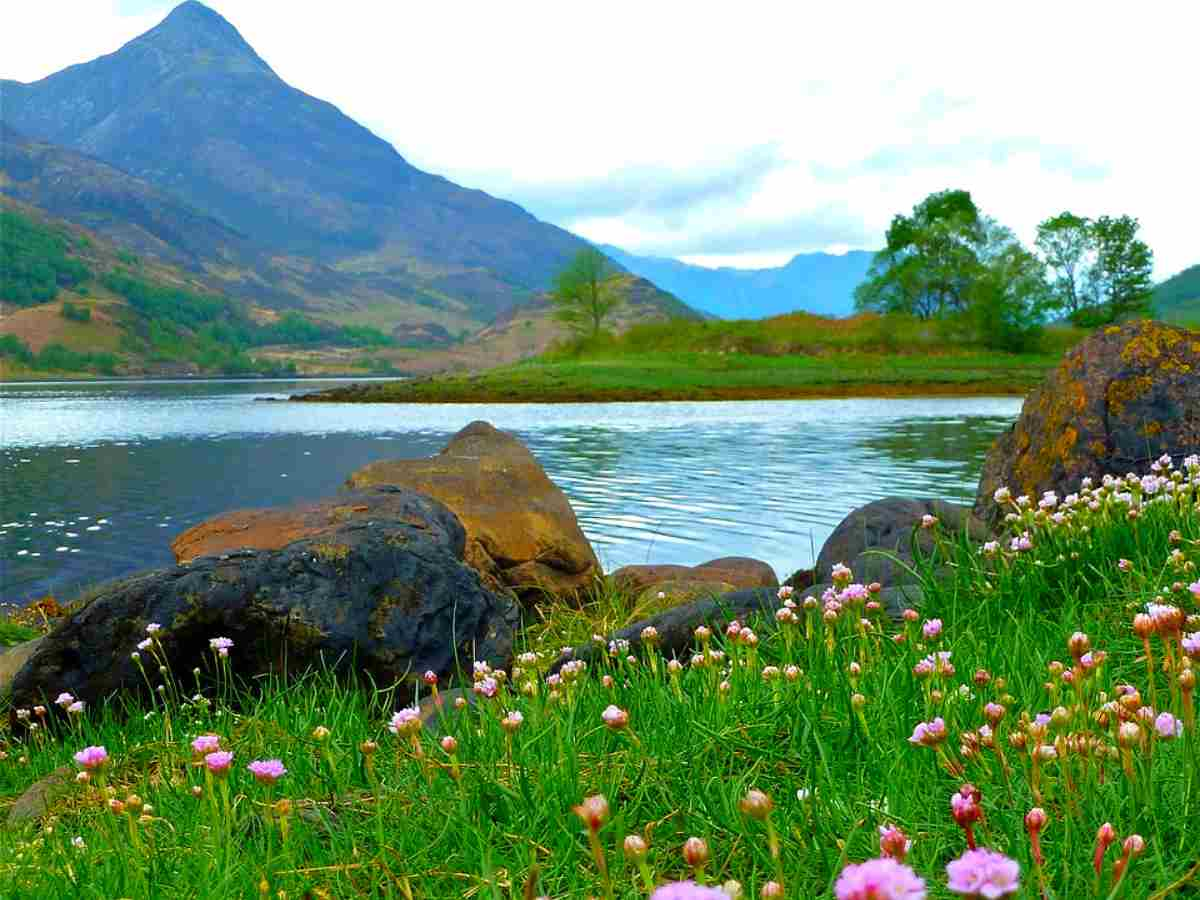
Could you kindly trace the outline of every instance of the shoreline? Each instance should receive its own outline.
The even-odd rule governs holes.
[[[452,390],[423,389],[419,383],[408,383],[408,392],[396,390],[382,391],[372,385],[362,389],[354,385],[306,394],[291,395],[288,402],[323,403],[470,404],[565,404],[663,402],[720,402],[873,398],[884,399],[934,397],[1004,397],[1025,396],[1032,386],[1026,383],[979,381],[960,383],[932,382],[873,382],[800,386],[733,386],[704,389],[656,389],[650,388],[533,390],[526,392],[500,389]]]

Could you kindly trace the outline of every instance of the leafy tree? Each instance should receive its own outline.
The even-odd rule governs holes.
[[[1066,211],[1046,220],[1038,225],[1036,244],[1048,268],[1055,274],[1052,284],[1053,294],[1051,307],[1074,319],[1086,308],[1096,305],[1095,285],[1090,276],[1095,259],[1095,243],[1092,221]]]
[[[911,314],[923,319],[967,310],[969,289],[979,270],[979,248],[986,238],[985,223],[969,193],[962,190],[948,190],[932,194],[915,207],[911,216],[896,215],[888,230],[885,248],[876,254],[866,280],[856,291],[855,300],[858,309]]]
[[[1012,352],[1030,352],[1037,349],[1041,340],[1044,319],[1051,292],[1045,276],[1045,268],[1039,258],[1022,246],[1009,229],[989,220],[986,224],[987,238],[983,247],[981,267],[969,290],[970,314],[978,341],[988,348]]]
[[[1148,246],[1137,237],[1139,225],[1137,219],[1126,215],[1115,218],[1103,216],[1094,222],[1093,229],[1097,258],[1093,274],[1093,284],[1103,301],[1108,321],[1118,321],[1132,316],[1149,314],[1153,292],[1152,273],[1154,256]]]
[[[1102,325],[1149,312],[1153,293],[1151,277],[1153,256],[1148,246],[1137,237],[1138,221],[1130,216],[1111,217],[1105,216],[1091,220],[1065,212],[1041,223],[1038,229],[1037,245],[1047,265],[1056,274],[1049,309],[1065,314],[1075,324],[1086,326]]]
[[[608,259],[596,249],[589,247],[579,252],[568,266],[556,276],[552,297],[555,318],[577,334],[584,337],[594,337],[600,333],[603,322],[621,302],[609,280],[612,273]]]

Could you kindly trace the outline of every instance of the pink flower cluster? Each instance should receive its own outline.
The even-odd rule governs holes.
[[[998,852],[984,848],[967,851],[946,866],[948,880],[947,887],[952,893],[989,900],[1015,894],[1020,888],[1019,878],[1020,868],[1017,862]]]
[[[258,782],[271,785],[288,773],[280,759],[268,759],[266,760],[256,760],[248,764],[247,768]]]
[[[884,857],[857,864],[848,864],[839,875],[834,890],[836,900],[924,900],[927,894],[925,883],[910,867],[890,857]]]

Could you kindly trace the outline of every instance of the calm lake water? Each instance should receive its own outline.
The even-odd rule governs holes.
[[[62,599],[99,580],[173,562],[167,545],[175,534],[211,515],[234,508],[281,504],[331,495],[354,469],[374,459],[431,455],[465,424],[480,418],[520,435],[568,496],[606,568],[649,561],[694,564],[722,555],[748,555],[768,561],[782,577],[811,562],[830,531],[851,509],[887,494],[971,500],[985,449],[1020,411],[1017,398],[860,399],[750,402],[529,405],[309,405],[255,402],[322,386],[313,382],[257,381],[0,384],[0,599],[21,602],[52,591]]]

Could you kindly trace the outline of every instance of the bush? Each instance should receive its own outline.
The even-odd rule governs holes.
[[[92,312],[90,307],[74,304],[69,301],[63,301],[61,312],[62,317],[74,322],[86,323],[91,321],[92,316]]]

